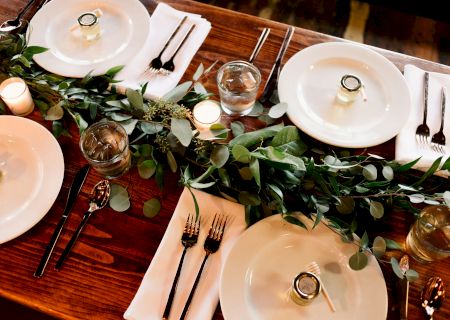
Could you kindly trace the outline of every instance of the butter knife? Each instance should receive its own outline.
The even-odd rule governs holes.
[[[50,241],[46,248],[44,253],[38,266],[34,274],[34,276],[39,278],[43,275],[44,271],[57,242],[61,233],[65,223],[70,213],[81,188],[89,171],[90,167],[89,165],[86,165],[77,172],[75,176],[72,184],[70,188],[64,211],[54,231]]]
[[[397,285],[397,289],[399,298],[400,314],[400,320],[406,320],[408,317],[408,311],[409,289],[409,283],[408,279],[405,277],[402,279],[398,279]],[[407,255],[404,255],[400,260],[399,264],[400,268],[404,274],[408,269],[409,271],[409,259]]]

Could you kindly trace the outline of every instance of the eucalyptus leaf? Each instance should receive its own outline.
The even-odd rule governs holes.
[[[276,133],[273,139],[272,138],[271,146],[276,147],[287,144],[291,142],[298,141],[300,138],[299,133],[297,127],[293,126],[286,126]]]
[[[245,132],[245,126],[242,122],[238,121],[233,121],[235,122],[231,122],[230,126],[234,137],[235,137],[239,136]]]
[[[384,209],[383,204],[377,201],[370,201],[370,213],[375,219],[379,219],[383,217],[384,213]]]
[[[241,145],[235,145],[234,147],[233,145],[231,152],[235,161],[237,161],[243,163],[249,163],[251,158],[250,151],[245,147]]]
[[[363,235],[360,240],[360,245],[361,249],[365,250],[365,249],[369,248],[368,247],[369,240],[368,235],[366,231],[363,234]]]
[[[261,200],[257,194],[253,194],[247,191],[241,191],[239,194],[239,201],[241,204],[246,205],[257,206],[261,204]]]
[[[219,168],[218,171],[219,176],[221,180],[221,183],[227,187],[230,187],[231,185],[230,178],[228,173],[226,169],[222,168]]]
[[[194,89],[196,93],[201,94],[206,94],[208,93],[204,86],[199,82],[196,82],[194,85]]]
[[[118,184],[113,183],[112,185],[111,183],[111,189],[109,202],[109,206],[114,210],[118,212],[123,212],[130,208],[130,204],[129,195],[126,189],[122,186]]]
[[[405,276],[409,282],[413,282],[419,279],[419,275],[415,270],[409,269],[405,271]]]
[[[144,202],[143,209],[143,214],[147,217],[152,218],[159,214],[159,213],[161,209],[161,205],[160,200],[156,198],[153,198],[149,200]]]
[[[385,254],[387,245],[385,239],[382,237],[378,236],[374,238],[373,244],[372,251],[374,255],[378,258],[380,258]]]
[[[144,109],[143,108],[144,103],[143,102],[143,97],[140,91],[136,90],[128,89],[126,91],[126,95],[128,100],[133,108],[140,110]]]
[[[355,207],[355,202],[353,198],[351,197],[341,197],[340,196],[338,205],[336,207],[337,211],[342,214],[348,214],[352,213]]]
[[[389,249],[394,250],[403,250],[403,247],[397,242],[391,239],[385,238],[384,239],[386,243],[386,247]]]
[[[250,168],[248,167],[243,167],[238,170],[240,175],[243,180],[248,181],[252,180],[253,178],[253,174]]]
[[[415,204],[424,202],[425,198],[425,196],[421,194],[411,194],[413,195],[408,195],[408,197],[411,203],[415,203]]]
[[[127,135],[131,135],[133,132],[138,122],[138,120],[136,119],[128,119],[130,120],[121,121],[120,124],[125,130],[127,134]]]
[[[382,174],[385,179],[389,181],[393,180],[394,176],[394,172],[392,168],[393,167],[388,166],[384,166],[382,170]]]
[[[177,86],[166,94],[164,95],[162,99],[168,102],[177,102],[183,98],[186,95],[192,84],[192,81],[187,81]]]
[[[124,65],[118,65],[120,66],[115,66],[107,70],[105,74],[108,76],[110,76],[112,78],[124,68]]]
[[[443,198],[447,206],[450,207],[450,191],[445,191],[443,194]]]
[[[231,148],[236,145],[241,145],[245,147],[250,147],[260,142],[265,139],[272,137],[284,127],[284,124],[279,124],[273,126],[253,131],[242,134],[236,137],[229,142],[229,145]]]
[[[202,75],[204,71],[204,67],[202,63],[200,63],[192,78],[195,81],[199,80],[200,76]]]
[[[177,171],[178,167],[176,160],[172,152],[169,150],[167,153],[167,160],[170,168],[173,173],[175,173]]]
[[[283,215],[283,219],[288,222],[292,224],[296,225],[302,228],[307,229],[306,225],[299,219],[291,215]]]
[[[112,112],[107,114],[112,120],[119,122],[131,119],[133,118],[133,116],[129,114],[118,113],[116,112]]]
[[[186,147],[189,146],[193,136],[192,131],[191,124],[188,120],[184,119],[171,118],[171,132],[175,135],[182,145]]]
[[[395,257],[391,257],[391,265],[392,269],[398,278],[403,279],[404,277],[403,271],[401,269],[398,261]]]
[[[163,129],[163,128],[162,124],[153,122],[143,121],[139,121],[139,127],[144,133],[149,134],[154,134],[162,131]]]
[[[253,157],[250,161],[249,167],[253,177],[255,180],[256,184],[260,187],[261,187],[261,179],[260,168],[258,159],[254,158]]]
[[[137,166],[138,172],[140,177],[144,179],[148,179],[152,177],[155,174],[157,165],[155,161],[153,160],[147,160],[140,162]]]
[[[350,268],[357,271],[362,269],[367,266],[368,262],[368,259],[366,255],[362,252],[356,252],[356,253],[352,255],[349,259],[349,264]]]
[[[375,166],[371,164],[370,164],[363,167],[363,171],[362,173],[365,178],[369,181],[373,181],[377,179],[377,170]]]
[[[264,108],[262,104],[258,101],[255,101],[255,102],[250,113],[247,114],[247,116],[253,117],[257,117],[264,112]]]
[[[230,153],[228,147],[225,145],[216,145],[213,150],[211,154],[210,159],[211,162],[215,167],[220,168],[224,166],[228,160],[229,158]]]
[[[288,104],[284,102],[281,102],[271,107],[268,114],[271,118],[277,119],[281,117],[286,113],[288,106]]]
[[[204,189],[209,188],[215,184],[217,182],[213,181],[212,182],[202,183],[194,182],[190,183],[190,186],[197,189]]]
[[[62,119],[62,118],[64,115],[64,111],[60,104],[57,104],[53,106],[48,110],[46,116],[45,114],[45,119],[48,120],[52,121]]]

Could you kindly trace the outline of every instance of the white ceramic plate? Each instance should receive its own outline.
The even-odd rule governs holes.
[[[371,257],[368,265],[362,271],[353,271],[348,264],[348,258],[357,250],[354,245],[342,242],[339,236],[322,224],[309,231],[284,221],[280,215],[274,215],[255,224],[242,234],[232,249],[222,270],[220,293],[220,302],[224,318],[228,320],[245,320],[328,319],[360,319],[371,320],[386,319],[387,311],[387,290],[381,270],[375,258]],[[321,278],[336,308],[335,314],[330,309],[321,294],[307,306],[299,306],[292,301],[289,296],[292,280],[312,261],[316,261],[321,269]],[[297,216],[310,227],[312,223],[303,216]]]
[[[314,45],[306,48],[292,56],[282,69],[278,86],[280,101],[288,103],[287,115],[296,126],[309,135],[318,140],[334,146],[356,148],[374,146],[387,141],[395,136],[400,130],[408,118],[410,107],[410,94],[404,77],[394,64],[378,53],[361,45],[347,43],[331,42]],[[335,100],[336,95],[341,79],[346,74],[354,74],[362,80],[368,99],[365,103],[361,97],[351,104],[345,105]]]
[[[28,230],[44,217],[51,207],[56,199],[61,187],[64,175],[64,161],[61,149],[57,141],[49,131],[38,123],[28,119],[14,116],[0,116],[0,169],[1,173],[0,188],[0,244],[8,241],[22,234]]]
[[[68,77],[83,77],[92,70],[94,75],[102,74],[112,67],[125,64],[143,48],[149,32],[150,17],[147,10],[139,0],[52,0],[38,11],[31,21],[28,31],[30,35],[30,45],[36,45],[46,47],[50,51],[33,56],[36,63],[48,71]],[[77,25],[77,19],[82,13],[92,11],[100,8],[104,14],[98,19],[102,30],[100,38],[93,41],[87,41],[82,39],[79,29],[71,30],[72,26]]]

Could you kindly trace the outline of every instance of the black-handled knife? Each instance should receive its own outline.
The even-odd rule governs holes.
[[[47,264],[58,240],[63,228],[66,221],[72,209],[74,203],[89,171],[90,167],[89,165],[86,165],[77,172],[75,176],[72,184],[70,188],[67,200],[64,211],[54,231],[50,241],[46,248],[44,253],[38,266],[34,274],[35,277],[41,277],[43,274]]]
[[[260,101],[264,102],[270,99],[277,84],[281,66],[282,60],[292,38],[295,28],[292,26],[288,28],[274,64],[270,72],[264,88],[263,93],[261,96]]]

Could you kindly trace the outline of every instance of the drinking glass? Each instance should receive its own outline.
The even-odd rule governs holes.
[[[103,176],[109,179],[117,178],[127,171],[131,164],[131,154],[128,143],[128,136],[124,128],[118,123],[114,121],[100,121],[89,126],[82,134],[80,140],[80,147],[83,155],[92,167]]]
[[[255,103],[256,97],[261,81],[261,75],[259,70],[252,64],[248,62],[239,60],[237,61],[232,61],[225,64],[219,69],[217,76],[217,81],[222,108],[227,114],[238,115],[245,115],[250,113]]]
[[[423,209],[419,217],[410,230],[406,240],[407,253],[419,262],[430,262],[436,260],[445,258],[450,256],[450,208],[444,205],[438,205],[434,206],[429,206]]]

